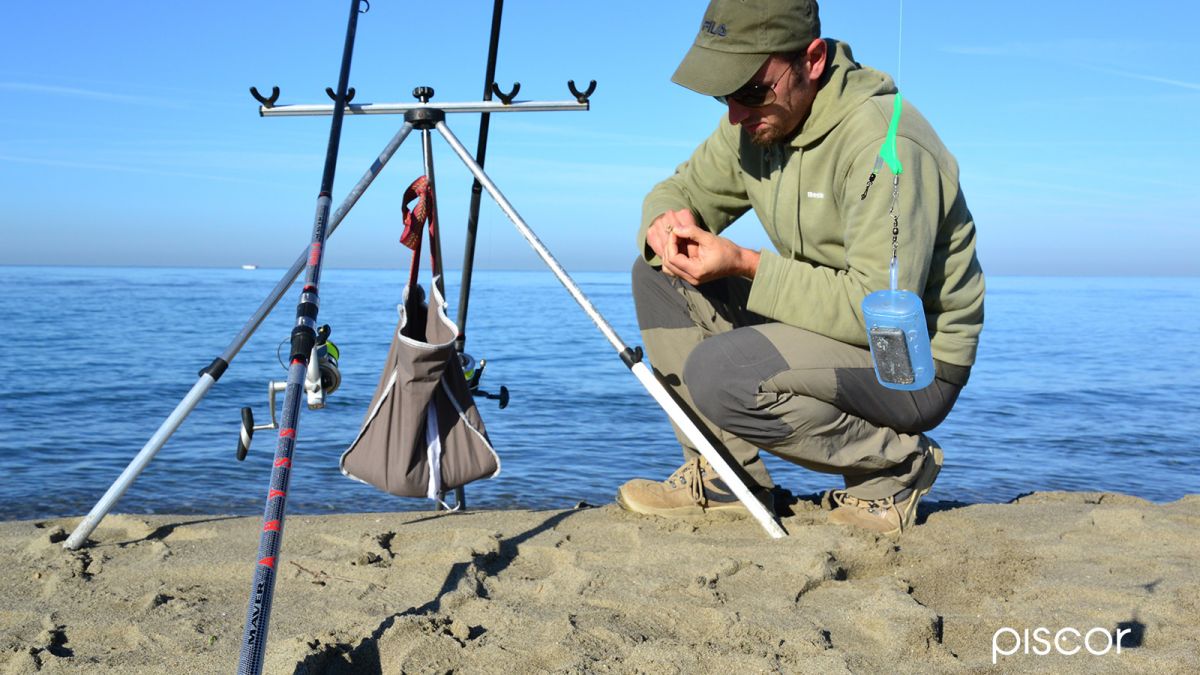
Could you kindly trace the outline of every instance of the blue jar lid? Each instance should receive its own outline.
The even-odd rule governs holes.
[[[923,315],[923,307],[920,297],[910,291],[900,290],[884,290],[872,293],[865,298],[862,305],[864,315],[902,319]]]

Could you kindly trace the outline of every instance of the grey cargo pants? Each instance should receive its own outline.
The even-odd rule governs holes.
[[[910,392],[887,389],[876,382],[869,350],[788,325],[770,321],[745,310],[750,280],[729,277],[696,287],[664,274],[639,258],[633,266],[633,292],[639,325],[651,366],[673,393],[689,405],[701,424],[753,482],[765,488],[774,485],[759,455],[759,448],[814,471],[841,475],[850,494],[861,499],[881,499],[903,491],[918,477],[930,440],[922,434],[944,420],[962,388],[938,378],[924,390]],[[688,459],[698,453],[677,427],[675,431]]]

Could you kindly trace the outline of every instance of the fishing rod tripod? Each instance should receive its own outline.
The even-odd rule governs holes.
[[[310,255],[309,248],[305,248],[222,353],[200,371],[198,379],[116,480],[76,527],[63,545],[72,550],[82,547],[90,535],[227,370],[234,359],[276,306],[305,268]],[[443,104],[436,106],[423,103],[348,104],[343,111],[345,115],[406,113],[411,110],[436,109],[444,114],[465,113],[500,113],[590,110],[588,99],[595,87],[594,80],[584,92],[579,92],[571,81],[567,84],[575,100],[493,102],[486,99],[480,102]],[[327,237],[333,234],[415,127],[407,122],[397,131],[329,218]],[[279,91],[276,86],[271,97],[260,100],[262,117],[332,114],[334,105],[273,105]],[[465,327],[471,265],[466,263],[461,291],[458,326]],[[473,255],[475,221],[473,216],[467,255]],[[243,428],[255,429],[252,416],[243,416]],[[505,391],[498,394],[481,393],[506,404]],[[481,370],[476,366],[472,380],[477,384]],[[282,393],[282,386],[270,386],[269,397],[276,390]],[[279,426],[274,423],[257,426],[259,430]],[[478,214],[478,203],[473,196],[473,214]],[[242,435],[241,444],[248,445],[249,435]],[[458,348],[461,353],[463,338],[460,334]],[[514,95],[520,83],[511,90]]]
[[[595,85],[594,80],[586,92],[579,92],[572,81],[569,86],[576,98],[575,102],[520,102],[503,99],[501,103],[453,103],[437,104],[430,102],[433,93],[431,89],[420,87],[413,91],[423,101],[416,104],[348,104],[346,114],[403,114],[406,122],[396,136],[404,138],[415,128],[421,131],[428,163],[429,144],[432,131],[437,131],[472,174],[477,182],[492,198],[614,348],[623,362],[728,485],[772,539],[785,537],[786,533],[772,514],[755,498],[729,463],[700,429],[695,420],[646,365],[641,349],[627,346],[609,323],[596,309],[495,184],[452,132],[446,121],[448,114],[460,112],[515,112],[521,110],[567,110],[586,109]],[[335,112],[332,105],[265,106],[259,111],[265,116],[310,115],[327,115]]]

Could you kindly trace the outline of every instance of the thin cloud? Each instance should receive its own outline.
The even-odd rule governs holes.
[[[1196,91],[1200,91],[1200,83],[1189,82],[1140,73],[1136,73],[1103,67],[1084,64],[1079,64],[1084,67],[1098,72],[1140,80],[1178,87]]]
[[[183,107],[178,101],[149,97],[121,94],[80,88],[17,82],[0,82],[0,90],[5,90],[85,99],[108,102],[170,108],[179,108]]]
[[[1026,55],[1030,53],[1030,46],[1009,45],[995,46],[960,46],[952,45],[943,47],[939,50],[950,54],[976,56],[991,56],[1002,57]]]
[[[1036,57],[1040,59],[1057,56],[1107,53],[1117,45],[1095,40],[1079,39],[1065,39],[1056,41],[1036,42],[1011,42],[987,45],[973,44],[965,45],[961,44],[942,46],[939,51],[953,54],[964,55],[1017,58],[1024,57]]]
[[[1071,57],[1075,58],[1098,54],[1114,53],[1123,47],[1128,48],[1128,44],[1120,41],[1088,38],[1063,38],[1054,40],[1036,41],[1016,41],[988,44],[951,44],[940,47],[940,51],[957,54],[1008,57],[1035,57],[1041,59]]]
[[[1052,60],[1106,74],[1182,88],[1194,91],[1200,91],[1200,83],[1192,82],[1148,74],[1115,69],[1090,63],[1085,59],[1065,57],[1110,53],[1110,45],[1096,41],[1082,40],[1067,40],[1058,42],[1036,43],[1015,42],[995,45],[951,45],[942,47],[939,51],[957,55],[1016,58],[1037,56],[1039,58]]]
[[[250,180],[232,176],[161,170],[149,167],[61,160],[35,158],[5,155],[0,155],[0,162],[7,162],[37,165],[60,168],[129,173],[135,173],[208,180],[224,182],[263,185],[283,185],[266,181]]]

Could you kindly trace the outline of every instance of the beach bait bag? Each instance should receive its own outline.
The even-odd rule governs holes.
[[[454,342],[458,335],[458,326],[446,316],[446,303],[440,291],[439,266],[435,258],[431,301],[427,303],[424,290],[417,282],[422,223],[429,221],[431,248],[436,254],[436,221],[431,190],[422,176],[405,192],[405,229],[401,241],[414,250],[412,268],[398,310],[399,318],[381,377],[358,436],[339,459],[343,474],[395,495],[440,500],[443,493],[479,479],[498,475],[501,463],[488,438],[467,383]],[[417,207],[410,213],[407,205],[413,196],[421,197]]]

